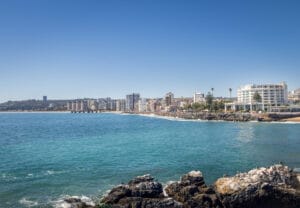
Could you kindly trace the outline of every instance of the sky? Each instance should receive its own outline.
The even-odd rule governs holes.
[[[220,0],[135,0],[81,0],[0,0],[0,103],[9,100],[41,99],[44,94],[50,99],[96,98],[104,97],[123,98],[129,93],[138,92],[144,97],[162,97],[171,90],[176,97],[187,96],[191,97],[195,91],[206,93],[213,87],[215,96],[229,96],[229,88],[232,88],[234,96],[238,87],[250,83],[278,83],[284,80],[288,85],[288,89],[292,90],[300,87],[300,0],[294,0],[230,0],[226,1]]]

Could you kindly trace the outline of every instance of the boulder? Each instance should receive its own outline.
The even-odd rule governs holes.
[[[174,183],[169,184],[165,189],[165,190],[169,197],[171,197],[180,202],[184,204],[185,207],[201,207],[205,208],[216,207],[220,208],[223,207],[221,203],[215,193],[212,187],[209,187],[205,184],[202,173],[199,171],[192,171],[187,174],[183,175],[179,181]]]
[[[225,177],[218,179],[215,183],[215,190],[219,195],[224,206],[230,208],[236,208],[240,207],[247,208],[293,208],[300,207],[299,182],[297,178],[297,174],[295,173],[286,166],[279,164],[280,165],[275,165],[268,168],[259,168],[251,170],[246,173],[240,173],[232,177]]]
[[[108,205],[114,208],[150,208],[154,207],[163,208],[184,208],[180,203],[176,201],[171,198],[164,197],[162,184],[154,181],[154,178],[149,175],[145,175],[143,176],[139,176],[133,179],[126,185],[120,185],[112,189],[107,196],[104,197],[101,201],[101,203]]]
[[[120,185],[112,189],[107,196],[103,198],[101,202],[107,207],[118,208],[211,208],[300,208],[300,173],[292,170],[285,166],[281,164],[265,168],[257,168],[245,173],[240,173],[230,177],[224,177],[220,178],[211,186],[206,185],[201,171],[192,171],[182,176],[178,182],[174,182],[164,187],[165,195],[163,193],[162,185],[154,180],[150,175],[138,176],[125,185]],[[72,204],[80,203],[81,202],[73,199]]]

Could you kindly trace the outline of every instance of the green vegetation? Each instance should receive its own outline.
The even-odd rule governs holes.
[[[253,96],[253,99],[257,102],[261,102],[262,99],[261,96],[258,92],[255,92]]]
[[[214,101],[211,93],[208,93],[206,97],[206,102],[204,103],[194,103],[186,105],[181,109],[184,110],[195,112],[209,111],[218,112],[223,111],[225,106],[225,102],[223,101]]]
[[[206,101],[206,105],[207,105],[209,110],[212,110],[213,99],[213,95],[210,93],[208,93],[205,99]],[[212,89],[213,91],[213,88]]]

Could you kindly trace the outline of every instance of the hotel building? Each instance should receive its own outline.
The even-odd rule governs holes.
[[[237,92],[237,102],[233,103],[229,103],[225,105],[225,110],[226,112],[229,108],[234,111],[239,110],[250,111],[250,112],[254,110],[271,111],[279,106],[281,106],[288,103],[288,95],[287,84],[284,82],[277,84],[256,84],[246,85],[239,88]],[[261,99],[259,101],[254,99],[254,94],[258,93]]]

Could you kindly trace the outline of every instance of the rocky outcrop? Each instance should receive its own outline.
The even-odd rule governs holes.
[[[183,206],[172,198],[168,198],[164,197],[162,184],[154,181],[154,178],[149,175],[145,175],[143,176],[139,176],[132,180],[126,185],[120,185],[112,189],[108,195],[101,200],[103,204],[109,205],[114,208],[149,208],[154,207],[173,208],[182,208]]]
[[[213,188],[206,185],[204,181],[202,173],[199,171],[192,171],[182,176],[180,181],[171,184],[166,187],[165,190],[168,195],[169,196],[182,203],[186,207],[199,207],[208,208],[212,207],[221,208],[223,207]]]
[[[107,196],[101,200],[102,206],[106,206],[116,208],[165,208],[173,207],[178,208],[268,208],[300,208],[300,175],[283,165],[275,165],[268,168],[262,168],[254,169],[246,173],[240,173],[232,177],[224,177],[219,179],[211,186],[206,185],[201,171],[192,171],[182,176],[180,181],[169,184],[164,189],[160,183],[154,181],[154,178],[149,175],[139,176],[132,180],[127,184],[120,185],[112,189]]]
[[[224,207],[233,208],[237,207],[252,208],[252,207],[259,208],[292,208],[300,207],[299,176],[286,166],[280,165],[275,165],[268,168],[262,168],[254,169],[246,173],[241,173],[231,177],[225,177],[218,179],[215,183],[215,191],[220,194],[220,199],[224,205]]]

